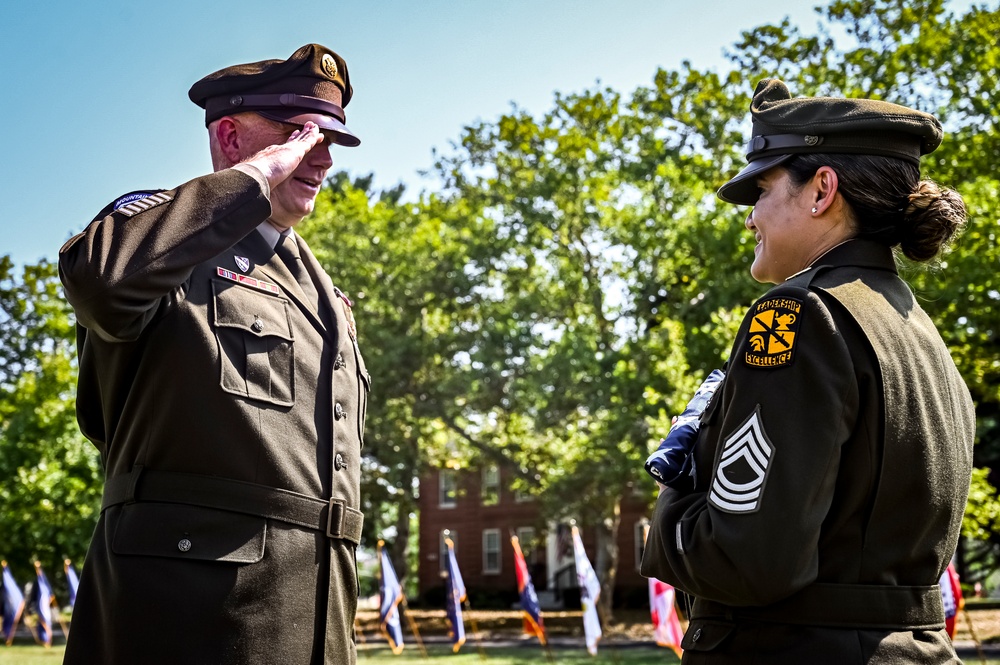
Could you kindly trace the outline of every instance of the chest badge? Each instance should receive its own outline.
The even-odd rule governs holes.
[[[335,295],[343,301],[345,308],[345,315],[347,320],[349,336],[353,342],[357,343],[357,332],[356,323],[352,309],[353,304],[346,294],[338,288],[334,287]]]
[[[234,256],[236,265],[240,271],[245,273],[249,270],[250,266],[250,262],[248,258],[240,256]]]
[[[792,364],[800,320],[801,302],[791,298],[780,297],[768,299],[755,305],[744,348],[744,358],[747,365],[764,368],[785,366]]]

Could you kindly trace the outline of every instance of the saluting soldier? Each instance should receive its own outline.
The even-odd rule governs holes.
[[[681,483],[660,491],[641,573],[673,584],[695,597],[684,645],[683,663],[847,664],[959,662],[947,637],[937,581],[955,550],[969,487],[975,420],[971,397],[935,327],[897,273],[894,250],[917,262],[935,257],[965,222],[965,207],[956,193],[919,178],[919,158],[937,148],[943,136],[940,123],[928,114],[886,102],[862,99],[792,98],[783,81],[762,80],[750,104],[753,127],[745,168],[717,192],[722,201],[754,207],[744,223],[756,240],[751,274],[756,280],[775,284],[746,314],[730,354],[725,378],[704,411],[693,451],[694,489]]]
[[[370,381],[359,347],[350,300],[331,281],[293,227],[311,212],[331,162],[331,145],[356,146],[360,141],[344,124],[352,90],[345,60],[326,47],[309,43],[287,58],[232,66],[205,77],[190,89],[190,99],[204,109],[215,172],[166,190],[145,190],[118,197],[60,251],[60,275],[78,320],[79,363],[78,418],[82,431],[99,450],[107,474],[102,510],[83,570],[65,663],[106,665],[294,663],[355,663],[353,628],[358,590],[355,553],[364,519],[359,509],[360,453]]]

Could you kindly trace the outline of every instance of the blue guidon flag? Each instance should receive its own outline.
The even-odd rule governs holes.
[[[64,569],[67,581],[69,592],[69,604],[71,608],[75,606],[76,597],[79,585],[79,578],[72,564],[70,559],[65,559],[64,564]]]
[[[448,552],[446,586],[446,612],[450,627],[450,636],[453,646],[453,652],[457,653],[466,640],[465,635],[462,608],[462,604],[467,598],[466,589],[458,567],[453,542],[450,538],[446,538],[445,542]]]
[[[55,602],[55,597],[50,584],[41,566],[40,562],[36,561],[34,565],[36,570],[36,582],[34,590],[34,600],[38,620],[36,640],[47,647],[51,647],[53,634],[53,623],[52,607]]]
[[[10,570],[6,561],[2,561],[2,588],[0,588],[0,599],[2,599],[2,636],[8,646],[12,643],[17,626],[21,618],[25,605],[25,599]]]
[[[524,614],[524,629],[525,633],[534,635],[538,638],[542,645],[546,645],[546,635],[539,603],[517,536],[511,534],[511,542],[514,550],[516,575],[521,604]]]
[[[404,647],[400,616],[398,605],[402,602],[404,598],[402,589],[391,562],[384,548],[384,542],[380,540],[378,544],[378,553],[380,564],[380,629],[387,639],[394,654],[400,654]]]

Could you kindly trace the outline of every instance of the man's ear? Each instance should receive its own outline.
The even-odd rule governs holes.
[[[233,165],[238,163],[242,160],[240,143],[242,139],[240,125],[231,117],[225,116],[216,123],[214,128],[217,144],[222,153],[229,163]]]
[[[821,215],[834,204],[839,186],[839,180],[836,172],[830,166],[821,166],[814,175],[810,183],[812,187],[813,195],[813,215]]]

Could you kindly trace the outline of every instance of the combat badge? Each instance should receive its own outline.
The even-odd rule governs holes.
[[[773,459],[774,449],[763,429],[759,404],[753,414],[730,436],[726,439],[717,465],[709,496],[709,502],[719,509],[729,513],[742,514],[754,512],[759,508],[768,470]]]
[[[746,364],[753,367],[770,368],[790,365],[793,360],[802,303],[796,299],[784,297],[766,299],[754,306],[746,342],[743,350]]]

